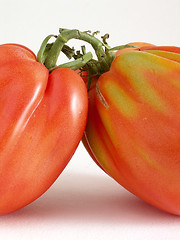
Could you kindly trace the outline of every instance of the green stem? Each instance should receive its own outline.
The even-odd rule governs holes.
[[[125,48],[138,48],[140,51],[140,48],[136,46],[127,44],[125,45],[117,46],[109,49],[109,52],[113,52],[119,50],[121,50]]]
[[[79,68],[84,71],[88,72],[90,76],[89,79],[93,76],[99,76],[103,73],[109,71],[110,67],[115,56],[114,51],[125,48],[132,47],[136,47],[129,45],[124,45],[112,48],[108,45],[106,41],[109,36],[107,33],[104,37],[102,37],[103,41],[102,42],[92,34],[92,35],[87,32],[81,32],[75,29],[71,30],[67,29],[60,29],[60,32],[58,36],[50,35],[46,37],[42,44],[37,56],[38,61],[42,63],[51,71],[57,68],[61,68],[63,67],[70,68],[75,70]],[[83,54],[81,54],[79,50],[76,55],[73,48],[66,45],[67,42],[72,39],[78,39],[84,41],[88,43],[92,46],[95,51],[98,60],[92,59],[92,53],[85,54],[85,49],[83,46],[82,50]],[[73,57],[77,60],[57,66],[56,65],[61,50],[69,59]],[[49,44],[47,43],[51,37],[55,37],[57,39],[53,43]]]
[[[45,54],[47,47],[48,42],[50,39],[50,38],[54,37],[58,37],[54,35],[48,35],[44,40],[42,43],[37,55],[37,61],[43,64],[45,60],[45,56],[46,58]]]
[[[86,32],[80,32],[79,30],[75,30],[61,29],[61,31],[53,45],[49,52],[49,53],[45,61],[45,66],[49,69],[55,67],[58,57],[65,43],[66,43],[71,39],[77,39],[85,41],[91,44],[95,51],[98,59],[100,63],[103,70],[104,71],[108,71],[110,66],[109,65],[109,60],[103,48],[103,43],[98,39],[91,35]]]
[[[50,71],[50,72],[58,68],[69,68],[73,70],[76,70],[82,67],[91,60],[93,56],[92,56],[91,52],[89,52],[87,53],[80,58],[77,59],[73,61],[59,65],[54,67],[48,70]]]

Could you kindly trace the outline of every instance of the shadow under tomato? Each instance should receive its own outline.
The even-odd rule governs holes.
[[[109,177],[106,175],[86,175],[75,173],[69,173],[65,171],[47,192],[33,203],[14,213],[1,217],[8,222],[8,218],[15,221],[18,219],[18,221],[30,221],[34,219],[42,221],[51,220],[51,222],[56,221],[60,222],[61,224],[73,221],[88,223],[95,223],[99,222],[107,224],[140,224],[157,224],[169,223],[169,221],[176,221],[180,222],[180,219],[176,216],[164,212],[159,210],[139,199],[127,191]]]

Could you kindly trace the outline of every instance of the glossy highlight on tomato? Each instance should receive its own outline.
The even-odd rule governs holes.
[[[37,62],[35,54],[30,50],[23,46],[15,44],[5,44],[0,46],[0,130],[0,215],[7,214],[25,206],[33,201],[45,192],[49,188],[66,166],[76,149],[82,137],[85,128],[87,117],[87,107],[88,103],[86,87],[81,77],[75,71],[65,68],[56,69],[49,74],[48,69],[42,64]]]
[[[127,48],[117,51],[116,56],[111,65],[110,70],[104,73],[98,78],[93,78],[89,94],[89,109],[87,125],[83,139],[84,144],[87,150],[96,163],[107,173],[119,183],[132,193],[149,203],[163,210],[180,216],[180,107],[180,48],[176,47],[161,47],[150,44],[142,43],[130,43],[130,45],[138,46],[135,48]]]

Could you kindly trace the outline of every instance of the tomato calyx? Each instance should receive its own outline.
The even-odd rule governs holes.
[[[128,44],[115,47],[111,48],[107,43],[107,39],[109,38],[109,34],[104,35],[101,40],[94,36],[100,32],[98,31],[92,33],[92,35],[90,31],[86,31],[82,32],[76,29],[67,29],[59,28],[59,35],[48,35],[44,40],[37,55],[37,60],[41,63],[45,65],[50,72],[57,68],[70,68],[74,70],[78,69],[82,72],[86,71],[88,74],[88,79],[87,88],[89,89],[91,83],[91,79],[94,75],[98,77],[105,72],[109,71],[111,64],[115,57],[115,51],[125,48],[133,47],[137,48],[136,46],[128,45]],[[82,45],[82,54],[79,50],[75,52],[75,48],[70,48],[66,43],[72,39],[78,39],[90,44],[94,50],[96,55],[97,59],[93,59],[93,56],[91,52],[86,53],[85,47]],[[69,59],[74,58],[74,61],[69,62],[62,64],[58,66],[56,64],[59,56],[62,51]],[[52,43],[48,43],[53,36],[56,40]]]
[[[62,64],[57,66],[56,63],[59,56],[60,52],[63,52],[70,60],[73,56],[75,59],[75,52],[74,48],[70,48],[70,47],[64,44],[60,44],[60,46],[56,43],[58,36],[54,35],[48,35],[43,41],[37,55],[37,61],[46,66],[50,73],[51,72],[58,68],[69,68],[75,70],[79,69],[84,66],[88,62],[92,59],[92,54],[89,52],[85,54],[84,54],[80,57],[77,58],[73,61],[65,63]],[[56,40],[54,43],[48,43],[49,41],[52,37],[56,38]],[[50,60],[51,64],[49,64],[49,56],[50,54]],[[62,42],[65,43],[65,41]],[[54,46],[55,43],[55,48]]]

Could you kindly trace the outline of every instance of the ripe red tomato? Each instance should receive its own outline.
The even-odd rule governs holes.
[[[0,215],[9,213],[25,206],[37,198],[49,188],[66,166],[73,154],[83,134],[85,127],[87,115],[87,92],[86,87],[81,77],[74,70],[63,68],[52,71],[50,75],[47,69],[44,65],[37,62],[36,57],[30,50],[23,46],[12,44],[0,45],[0,127]]]
[[[161,209],[174,214],[180,215],[180,108],[180,48],[174,47],[158,47],[146,44],[130,43],[133,45],[138,46],[142,49],[129,48],[118,51],[109,71],[101,75],[98,79],[94,78],[89,92],[89,109],[87,125],[83,139],[84,145],[97,164],[107,173],[128,190],[149,203]]]

